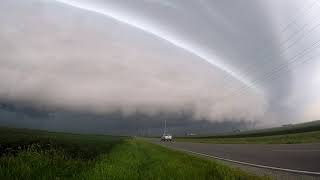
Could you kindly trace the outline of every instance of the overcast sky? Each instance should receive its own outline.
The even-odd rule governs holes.
[[[258,126],[271,126],[315,120],[320,118],[320,29],[320,4],[314,0],[249,0],[245,1],[219,0],[46,0],[2,0],[0,6],[0,103],[0,124],[9,125],[30,126],[44,128],[53,127],[64,130],[85,129],[89,124],[91,129],[98,129],[102,132],[113,132],[118,129],[126,133],[132,128],[136,130],[138,125],[147,128],[160,128],[163,119],[170,119],[176,128],[199,126],[206,124],[220,124],[221,129],[228,129],[248,124]]]

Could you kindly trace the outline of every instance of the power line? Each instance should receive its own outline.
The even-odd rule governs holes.
[[[298,61],[301,59],[296,57],[302,56],[302,57],[309,53],[305,53],[320,46],[320,40],[317,41],[311,45],[311,47],[306,48],[295,55],[287,61],[290,64],[283,63],[275,69],[272,70],[274,71],[270,71],[261,76],[261,78],[257,78],[251,83],[258,83],[258,81],[268,80],[271,76],[271,79],[276,79],[273,77],[276,77],[275,74],[280,74],[282,70],[289,66],[290,65],[296,62],[300,62]],[[236,91],[228,95],[228,97],[232,96],[237,95],[237,94],[242,95],[245,93],[246,93],[247,88],[241,87],[237,89],[231,89]],[[285,70],[287,71],[290,69]],[[223,97],[226,98],[227,96]]]
[[[310,2],[310,6],[304,10],[303,11],[301,14],[302,15],[298,15],[294,18],[292,19],[294,20],[290,21],[291,22],[287,25],[285,27],[281,32],[281,33],[286,31],[292,24],[296,24],[295,22],[297,21],[298,17],[302,16],[306,13],[310,11],[307,10],[311,10],[309,9],[313,8],[313,6],[317,5],[318,1],[317,3],[318,0],[314,0],[311,4]]]
[[[317,24],[317,25],[308,30],[307,32],[299,36],[298,37],[298,38],[286,47],[280,51],[280,54],[284,54],[286,52],[297,43],[302,39],[308,36],[319,27],[320,24]],[[301,32],[304,28],[308,26],[308,24],[306,24],[300,28],[297,32],[293,34],[279,45],[282,46],[286,43],[288,42],[294,37]],[[251,69],[253,72],[257,72],[255,71],[257,64],[252,64],[246,68],[247,73],[244,74],[248,74],[248,72],[252,73]],[[267,61],[274,57],[276,55],[270,55],[263,58],[262,57],[262,61],[266,61],[265,64],[263,65],[267,65],[271,63],[270,61]],[[315,19],[314,18],[312,22],[314,22]],[[311,22],[310,24],[312,24]]]
[[[317,29],[320,24],[317,25],[309,30],[308,32],[300,36],[288,46],[279,53],[282,54],[283,54],[292,47],[298,42],[305,37],[306,37],[312,33],[315,29]],[[311,23],[308,24],[308,23],[300,27],[296,32],[291,35],[287,39],[280,43],[280,46],[282,46],[288,42],[303,30],[303,29],[313,23],[316,19],[317,18],[313,19]],[[249,71],[252,69],[256,72],[255,69],[257,69],[256,64],[252,64],[246,67],[246,71],[243,75],[247,76]],[[296,22],[300,16],[295,17],[290,23],[285,26],[285,28],[280,32],[282,33],[286,31],[293,23],[297,23]],[[314,0],[309,7],[304,10],[301,14],[309,13],[311,8],[312,8],[317,4],[317,0]],[[264,56],[266,57],[262,60],[267,62],[263,65],[270,64],[270,61],[265,61],[269,59],[270,59],[275,55],[270,55],[272,56]],[[226,77],[222,79],[225,80],[227,80],[227,75]],[[228,83],[229,87],[228,85],[227,88],[230,87],[230,83]],[[254,83],[249,83],[252,84],[253,84],[254,87]],[[251,73],[252,73],[252,71],[250,72]]]
[[[253,83],[257,83],[258,81],[265,80],[275,75],[275,74],[280,72],[287,67],[292,64],[299,61],[300,60],[299,56],[303,56],[302,57],[308,54],[308,52],[319,47],[320,45],[320,39],[313,43],[311,47],[306,48],[297,54],[293,56],[293,57],[288,60],[290,60],[288,64],[284,64],[284,63],[277,67],[279,68],[275,69],[272,71],[265,74],[260,78],[256,78],[253,82]],[[239,89],[235,91],[232,95],[235,95],[241,93],[242,90],[244,90],[243,88],[239,88]]]
[[[273,80],[277,78],[278,77],[279,77],[279,74],[283,73],[281,72],[286,72],[290,70],[290,66],[298,63],[304,63],[309,61],[315,57],[311,57],[313,58],[309,58],[306,60],[299,61],[300,59],[298,58],[290,62],[287,66],[283,66],[279,68],[276,72],[268,77],[269,78],[265,80]],[[316,48],[320,47],[320,43],[319,41],[313,49],[317,49]],[[304,56],[308,54],[309,53],[302,55]],[[274,76],[277,75],[278,75],[278,76]]]

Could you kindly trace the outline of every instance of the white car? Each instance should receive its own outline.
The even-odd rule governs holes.
[[[161,141],[172,141],[173,139],[172,135],[168,134],[164,134],[161,138]]]

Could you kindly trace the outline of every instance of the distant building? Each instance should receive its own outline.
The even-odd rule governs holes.
[[[196,136],[198,134],[192,133],[186,133],[186,136]]]

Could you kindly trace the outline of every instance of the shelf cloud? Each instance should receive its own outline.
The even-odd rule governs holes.
[[[128,128],[139,121],[150,125],[159,123],[165,117],[180,120],[179,126],[183,126],[183,122],[190,125],[189,121],[217,123],[230,122],[236,123],[253,122],[266,126],[319,117],[315,110],[318,105],[315,91],[309,91],[303,95],[300,84],[305,81],[305,87],[311,89],[316,86],[314,78],[319,66],[314,63],[318,58],[318,40],[320,41],[317,18],[319,6],[314,1],[297,1],[290,3],[284,0],[277,2],[253,1],[243,3],[227,1],[153,1],[52,0],[39,1],[3,0],[0,9],[0,57],[0,100],[4,105],[1,111],[23,113],[32,116],[38,113],[25,113],[32,111],[63,114],[66,112],[91,114],[87,118],[97,116],[107,122],[110,114],[117,113],[120,118],[108,122],[126,124]],[[63,122],[40,113],[41,117],[51,124],[55,121],[63,127]],[[149,117],[149,123],[138,117]],[[98,126],[100,121],[90,121]],[[287,11],[281,11],[285,6]],[[306,98],[307,93],[311,98]]]

